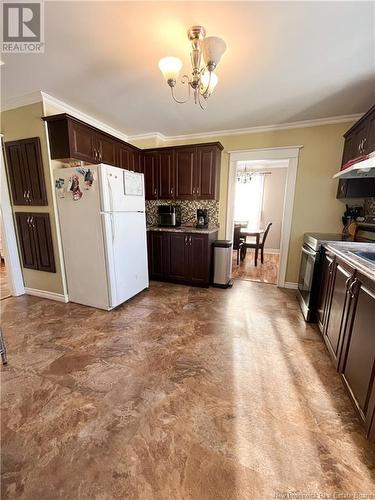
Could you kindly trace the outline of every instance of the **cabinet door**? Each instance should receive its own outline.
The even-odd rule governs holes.
[[[118,145],[117,143],[117,166],[124,169],[129,170],[133,170],[132,165],[133,167],[131,155],[132,150],[128,147],[123,144],[119,143]]]
[[[217,148],[212,146],[197,147],[197,164],[195,184],[197,196],[201,199],[215,199],[217,195],[216,189],[217,183],[216,175],[218,174],[217,170],[218,152]]]
[[[133,170],[139,173],[144,173],[143,162],[141,151],[136,150],[132,150],[130,154],[131,158],[132,171]]]
[[[355,157],[354,149],[354,145],[355,133],[350,133],[349,135],[345,137],[345,138],[342,161],[342,165],[344,165],[349,161]]]
[[[150,244],[149,261],[149,265],[151,277],[155,279],[160,279],[164,277],[165,273],[166,254],[167,248],[166,242],[165,233],[157,231],[150,231],[149,240]]]
[[[89,162],[95,163],[99,161],[95,152],[95,131],[89,127],[81,124],[74,121],[69,121],[70,151],[70,156],[74,158]]]
[[[327,322],[324,331],[324,339],[337,368],[342,343],[343,331],[345,315],[345,311],[347,303],[347,285],[352,274],[340,265],[337,261],[334,265],[332,284],[332,289],[327,308]]]
[[[194,173],[196,176],[197,160],[196,147],[187,147],[185,148],[177,148],[175,151],[175,183],[176,197],[180,199],[194,199],[196,195],[196,188],[194,185]]]
[[[34,237],[38,267],[38,270],[48,272],[55,272],[55,263],[51,230],[49,214],[47,213],[34,213],[32,216],[31,223],[33,227]]]
[[[159,164],[158,167],[159,171],[158,172],[159,176],[158,181],[158,193],[159,199],[173,199],[175,194],[174,189],[174,154],[173,150],[160,150],[158,154],[158,160]]]
[[[167,258],[168,266],[167,273],[169,278],[181,281],[185,281],[188,279],[189,265],[189,258],[188,235],[181,233],[164,233],[169,237],[168,260]]]
[[[12,193],[13,205],[28,205],[26,194],[26,187],[28,183],[28,173],[25,168],[23,160],[23,155],[20,141],[14,141],[5,143],[6,154],[10,185]]]
[[[21,252],[23,267],[36,270],[38,267],[34,237],[33,227],[31,223],[31,213],[24,213],[18,212],[15,214],[17,225],[18,235],[18,239]]]
[[[188,236],[189,240],[189,278],[193,284],[199,284],[208,286],[209,282],[209,276],[210,272],[209,265],[208,242],[208,236],[206,235],[192,234]]]
[[[320,267],[320,285],[318,298],[317,303],[317,320],[320,331],[324,334],[324,328],[326,323],[327,311],[329,299],[329,294],[331,283],[332,274],[334,263],[333,259],[328,253],[324,252],[322,260]]]
[[[39,137],[9,142],[5,144],[12,195],[14,205],[21,205],[42,206],[48,204],[45,185],[44,174],[40,143]]]
[[[367,136],[365,146],[365,154],[368,154],[374,151],[375,151],[375,108],[370,115],[368,119],[368,123]]]
[[[369,428],[373,412],[373,404],[369,405],[374,385],[375,361],[375,337],[374,333],[375,315],[375,288],[363,283],[356,278],[349,287],[351,304],[349,318],[345,332],[345,345],[339,368],[342,377],[363,420],[368,423]]]
[[[107,164],[115,166],[117,165],[116,156],[116,141],[112,138],[103,134],[97,133],[95,137],[95,149],[97,153],[98,157],[98,161]]]
[[[145,180],[145,196],[146,200],[152,200],[158,198],[158,179],[157,156],[157,152],[145,152],[144,155],[143,160]]]

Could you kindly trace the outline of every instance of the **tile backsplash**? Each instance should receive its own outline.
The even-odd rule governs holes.
[[[179,205],[181,208],[181,224],[196,224],[196,213],[198,208],[208,209],[209,219],[209,224],[218,225],[218,214],[219,202],[215,200],[186,200],[182,201],[178,200],[150,200],[146,202],[146,219],[148,225],[157,225],[157,207],[160,205]]]
[[[364,211],[365,215],[370,216],[375,216],[375,198],[366,198],[364,201]]]

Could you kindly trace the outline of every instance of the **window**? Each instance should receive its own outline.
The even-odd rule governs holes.
[[[261,224],[262,207],[264,186],[264,175],[253,175],[250,180],[245,183],[237,180],[235,188],[234,222],[242,224],[250,230],[254,230],[259,228]]]

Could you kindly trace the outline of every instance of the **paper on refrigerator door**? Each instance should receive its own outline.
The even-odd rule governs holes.
[[[126,195],[137,196],[143,196],[143,187],[142,174],[140,174],[128,171],[124,171],[124,191]]]

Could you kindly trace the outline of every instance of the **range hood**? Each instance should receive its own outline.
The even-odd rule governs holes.
[[[332,177],[334,178],[345,179],[358,178],[375,178],[375,151],[367,155],[359,158],[358,157],[358,161],[354,160],[351,161],[346,164],[347,166],[344,165],[342,169]]]

